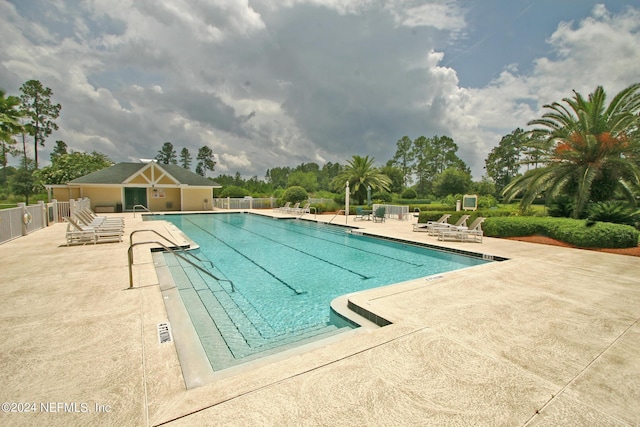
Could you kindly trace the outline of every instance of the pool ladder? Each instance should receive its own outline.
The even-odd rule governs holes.
[[[159,245],[164,249],[174,255],[174,256],[183,260],[191,265],[219,282],[229,282],[231,286],[231,291],[235,293],[235,287],[232,281],[227,279],[222,279],[217,277],[209,271],[205,269],[193,262],[185,256],[181,255],[179,252],[194,258],[201,263],[205,262],[187,251],[186,250],[155,230],[150,229],[134,230],[130,236],[130,244],[128,250],[128,258],[129,280],[130,284],[129,289],[133,288],[133,280],[132,267],[134,262],[132,249],[135,246],[146,244],[155,244]],[[173,247],[170,247],[159,241],[146,241],[133,243],[133,235],[139,232],[152,232],[168,242]]]

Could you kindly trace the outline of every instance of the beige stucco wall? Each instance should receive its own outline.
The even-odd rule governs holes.
[[[51,195],[52,193],[52,199],[56,199],[57,201],[64,202],[68,202],[69,200],[76,199],[80,198],[80,192],[78,188],[52,188]]]
[[[178,212],[180,209],[180,188],[158,188],[157,191],[165,197],[154,197],[154,188],[149,188],[147,191],[148,208],[154,212],[169,211],[173,210]]]
[[[183,204],[182,211],[194,211],[205,210],[204,200],[207,199],[209,208],[210,208],[212,204],[212,188],[187,188],[183,190]]]
[[[122,203],[122,188],[118,186],[119,187],[83,187],[81,197],[89,198],[91,202],[91,208],[95,210],[95,206],[113,206],[115,209],[116,203]]]

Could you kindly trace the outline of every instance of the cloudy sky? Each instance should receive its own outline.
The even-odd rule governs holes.
[[[217,166],[211,176],[240,172],[243,176],[263,178],[268,168],[297,165],[303,162],[345,162],[354,155],[371,155],[381,167],[396,152],[396,142],[402,137],[449,135],[459,147],[459,155],[472,169],[475,180],[483,175],[484,159],[503,136],[542,114],[542,105],[571,96],[573,89],[586,95],[601,84],[610,96],[640,79],[640,7],[637,0],[461,0],[46,0],[0,0],[0,89],[17,96],[21,84],[35,78],[53,90],[53,100],[62,105],[58,131],[51,136],[39,157],[47,161],[56,139],[64,140],[72,150],[105,153],[115,162],[154,157],[164,142],[171,141],[178,152],[186,146],[195,158],[198,148],[208,144],[216,155]]]

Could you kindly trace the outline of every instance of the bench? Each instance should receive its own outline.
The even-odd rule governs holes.
[[[107,206],[102,205],[104,206],[96,206],[95,208],[95,212],[98,213],[115,213],[116,209],[115,210],[115,206],[111,206],[105,205]]]

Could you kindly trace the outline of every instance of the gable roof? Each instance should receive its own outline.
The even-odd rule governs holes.
[[[160,166],[170,175],[183,184],[187,184],[193,186],[211,186],[219,188],[221,187],[221,185],[212,180],[211,180],[182,167],[177,165],[164,165],[164,164]]]
[[[192,186],[221,187],[218,183],[194,173],[177,165],[169,165],[154,163],[135,163],[123,162],[72,180],[68,184],[124,184],[132,177],[146,168],[151,167],[157,168],[165,172],[176,180],[180,184],[184,184]]]

